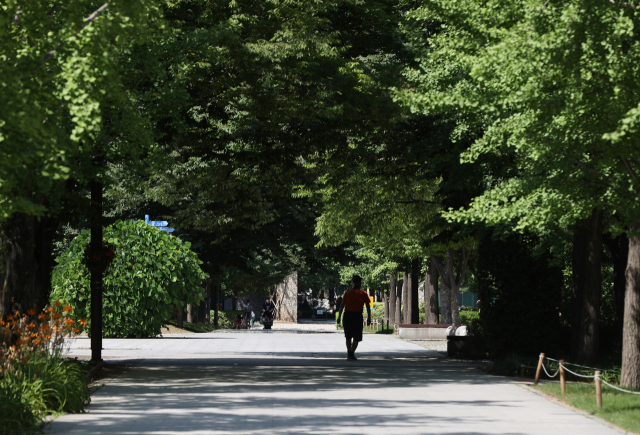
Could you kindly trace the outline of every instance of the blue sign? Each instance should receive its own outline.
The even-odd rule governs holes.
[[[166,232],[170,233],[175,231],[175,229],[173,228],[168,227],[168,222],[166,221],[150,221],[149,219],[149,215],[145,215],[145,223],[146,223],[159,229]]]
[[[166,221],[150,221],[146,223],[148,224],[156,227],[164,227],[168,226],[168,222]]]

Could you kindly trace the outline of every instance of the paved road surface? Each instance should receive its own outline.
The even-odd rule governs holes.
[[[358,350],[359,362],[345,360],[343,335],[322,333],[270,333],[255,331],[202,334],[149,340],[127,339],[104,340],[104,357],[108,362],[132,366],[124,374],[110,381],[94,394],[87,413],[63,416],[46,428],[46,433],[65,434],[255,434],[444,434],[452,435],[512,434],[605,435],[619,433],[599,421],[552,402],[505,378],[490,376],[478,369],[476,364],[447,361],[441,354],[391,336],[367,335]],[[88,339],[78,339],[72,345],[71,356],[89,357]]]

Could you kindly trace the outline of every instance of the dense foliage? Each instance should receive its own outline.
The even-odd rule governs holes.
[[[561,268],[550,266],[548,256],[534,254],[536,243],[535,237],[514,235],[502,240],[494,238],[493,231],[487,231],[478,247],[477,276],[478,295],[481,301],[480,323],[489,352],[494,356],[515,353],[527,355],[544,352],[557,354],[561,348],[563,335],[561,325],[561,292],[563,278]]]
[[[197,255],[190,250],[190,243],[169,235],[159,229],[146,224],[142,221],[136,222],[131,221],[118,221],[104,230],[105,240],[115,248],[116,256],[110,268],[106,271],[103,281],[103,296],[104,336],[145,337],[160,334],[162,325],[170,318],[174,317],[179,309],[190,303],[197,304],[205,297],[202,282],[207,276],[201,269]],[[91,234],[85,230],[74,239],[68,250],[58,258],[58,266],[54,269],[52,301],[65,301],[74,308],[74,318],[85,318],[90,325],[90,273],[82,262],[85,249]]]

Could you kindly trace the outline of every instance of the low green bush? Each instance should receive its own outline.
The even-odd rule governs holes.
[[[116,255],[110,267],[105,271],[103,281],[103,295],[104,337],[145,337],[159,335],[163,324],[173,317],[179,308],[191,304],[197,305],[204,297],[204,289],[201,284],[206,275],[200,268],[201,262],[195,253],[190,250],[190,244],[177,237],[171,237],[159,229],[140,221],[119,221],[104,230],[105,241],[114,246]],[[85,318],[90,324],[90,273],[83,261],[86,247],[90,240],[90,231],[84,231],[71,242],[70,247],[56,260],[58,264],[53,271],[51,300],[69,303],[74,309],[74,318]]]
[[[471,326],[474,321],[479,319],[479,312],[477,311],[465,310],[461,310],[460,313],[461,324],[469,326]]]
[[[244,315],[244,311],[239,311],[232,310],[228,311],[219,311],[219,329],[235,329],[235,322],[238,314]],[[211,311],[210,315],[212,320],[214,317],[214,311]],[[259,319],[259,317],[256,313],[256,323]]]

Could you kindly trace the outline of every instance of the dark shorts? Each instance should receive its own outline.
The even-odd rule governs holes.
[[[353,339],[357,342],[362,341],[363,325],[363,316],[362,312],[345,311],[343,317],[342,322],[346,339]]]

